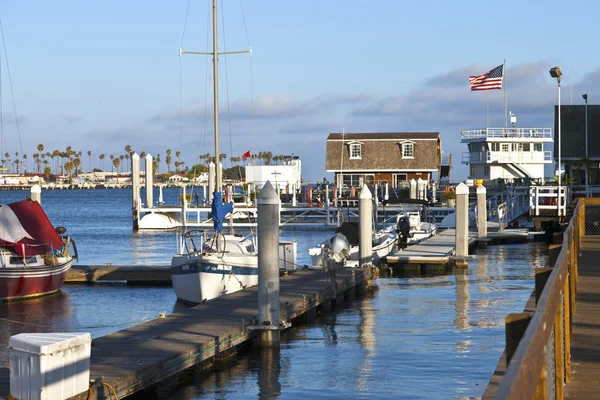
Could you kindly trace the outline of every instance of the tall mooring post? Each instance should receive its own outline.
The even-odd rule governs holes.
[[[477,215],[478,237],[478,245],[483,247],[487,246],[487,208],[486,193],[486,189],[483,185],[479,185],[476,190],[477,196]]]
[[[409,182],[409,198],[412,199],[416,199],[417,197],[417,182],[413,179],[412,178]]]
[[[417,198],[420,199],[425,199],[425,181],[423,181],[420,177],[417,181]]]
[[[216,171],[214,162],[211,161],[209,164],[209,171],[208,192],[208,203],[211,204],[212,202],[213,197],[213,193],[215,190],[215,177]]]
[[[456,219],[455,244],[456,246],[455,259],[457,267],[468,267],[468,199],[469,189],[467,185],[461,182],[456,188],[456,210],[455,215]]]
[[[432,202],[436,202],[437,201],[436,194],[436,183],[432,181],[431,184]]]
[[[140,190],[140,159],[139,154],[135,153],[131,156],[132,186],[132,209],[133,227],[136,231],[139,227],[139,208],[140,200],[139,202]]]
[[[146,200],[146,207],[150,208],[153,207],[153,157],[148,153],[145,158],[145,178]]]
[[[372,195],[366,184],[363,184],[359,197],[359,266],[363,267],[372,265]]]
[[[258,256],[258,324],[256,328],[261,331],[259,337],[260,347],[278,347],[280,342],[280,302],[279,279],[279,205],[280,201],[276,191],[268,180],[259,194],[257,202],[258,222],[257,230],[259,251]]]
[[[41,205],[41,186],[36,184],[30,188],[30,196],[31,200],[36,201]]]

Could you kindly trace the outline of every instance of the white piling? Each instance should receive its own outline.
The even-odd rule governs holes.
[[[215,176],[216,172],[215,165],[212,161],[209,164],[209,171],[208,192],[208,201],[210,205],[212,202],[213,197],[213,193],[215,190]]]
[[[138,154],[134,153],[131,157],[132,194],[133,226],[134,229],[138,229],[139,225],[140,184],[140,158]]]
[[[412,178],[409,182],[409,198],[412,199],[416,199],[417,197],[417,182],[413,179]]]
[[[326,218],[326,226],[329,226],[330,224],[330,209],[329,190],[329,186],[327,183],[325,186],[325,198]]]
[[[468,267],[468,199],[469,189],[467,185],[461,182],[456,188],[456,209],[455,216],[456,224],[455,239],[456,249],[455,256],[457,257],[456,262],[457,267]]]
[[[297,204],[297,198],[296,193],[297,189],[295,184],[293,184],[292,187],[292,206],[294,206],[294,208]]]
[[[33,201],[37,201],[41,206],[41,186],[36,184],[32,186],[30,190],[30,197]]]
[[[432,198],[432,202],[436,202],[437,201],[437,197],[436,192],[437,186],[435,182],[432,182],[431,185]]]
[[[372,265],[372,195],[366,184],[364,184],[359,195],[359,266],[362,267]]]
[[[205,184],[202,186],[203,190],[203,201],[202,199],[203,206],[206,206],[208,199],[207,193],[208,195],[207,189],[207,185]]]
[[[157,186],[159,186],[159,197],[158,201],[159,205],[162,205],[164,203],[163,198],[163,186],[162,184]]]
[[[153,207],[153,158],[151,154],[147,154],[145,158],[145,178],[146,200],[146,207],[150,208]]]
[[[417,198],[420,199],[425,199],[425,181],[424,181],[420,178],[418,178],[417,183]]]
[[[478,239],[487,239],[487,208],[486,193],[486,189],[483,185],[479,185],[476,190],[477,196],[477,215],[478,235]]]
[[[386,180],[385,187],[384,200],[389,200],[389,184]]]
[[[259,253],[258,254],[258,327],[261,331],[260,336],[260,346],[265,347],[279,347],[280,337],[279,323],[280,319],[279,267],[279,199],[275,190],[268,180],[257,198],[258,218],[258,224],[257,229]]]

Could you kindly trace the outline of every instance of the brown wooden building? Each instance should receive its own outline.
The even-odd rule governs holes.
[[[341,174],[343,184],[348,187],[353,186],[359,186],[364,183],[369,184],[388,182],[392,187],[402,186],[410,179],[430,181],[434,172],[440,173],[441,165],[441,138],[438,132],[393,132],[388,133],[331,133],[327,139],[326,146],[326,171],[334,173],[337,187]]]

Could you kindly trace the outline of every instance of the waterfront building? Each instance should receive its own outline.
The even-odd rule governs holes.
[[[427,182],[431,181],[433,173],[437,173],[439,178],[442,168],[442,146],[440,132],[389,132],[387,133],[331,133],[327,139],[326,146],[326,171],[334,173],[336,186],[359,187],[364,183],[369,185],[386,182],[393,187],[405,186],[409,180],[419,178]],[[446,166],[443,170],[448,177],[451,158],[446,158]]]

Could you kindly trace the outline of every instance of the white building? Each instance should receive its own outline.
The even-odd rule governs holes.
[[[462,137],[461,142],[467,144],[469,151],[462,154],[462,163],[469,165],[469,178],[491,180],[500,178],[508,180],[528,178],[542,180],[544,176],[544,165],[553,162],[551,151],[544,149],[544,143],[553,143],[552,128],[513,128],[492,128],[462,131]]]
[[[288,156],[282,165],[249,165],[245,167],[246,178],[246,182],[255,184],[258,190],[260,190],[268,180],[277,189],[284,190],[286,186],[298,188],[300,187],[302,178],[301,171],[301,160],[296,156]]]

